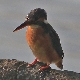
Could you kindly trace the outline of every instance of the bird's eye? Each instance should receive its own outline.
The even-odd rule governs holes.
[[[25,20],[29,20],[28,14],[25,18]]]
[[[29,20],[28,16],[27,19],[28,20]]]

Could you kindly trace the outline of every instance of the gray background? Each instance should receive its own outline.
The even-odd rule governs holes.
[[[13,33],[13,30],[23,22],[24,22],[25,17],[32,9],[40,7],[40,8],[44,8],[46,10],[48,17],[48,21],[53,27],[56,30],[60,37],[62,45],[65,55],[63,63],[64,65],[64,70],[66,70],[78,72],[80,73],[80,0],[0,0],[0,59],[16,59],[28,62],[32,62],[35,58],[32,53],[26,41],[25,35],[27,27],[17,32]],[[54,69],[59,69],[53,64],[51,64],[51,67]]]

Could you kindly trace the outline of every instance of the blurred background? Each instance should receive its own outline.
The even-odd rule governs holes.
[[[23,22],[24,22],[26,15],[33,9],[38,8],[42,8],[46,10],[48,17],[48,22],[51,24],[58,34],[60,38],[63,50],[65,54],[64,61],[63,59],[64,70],[72,71],[80,73],[80,0],[0,0],[0,59],[16,59],[18,60],[27,62],[31,63],[35,58],[26,41],[25,35],[27,27],[17,32],[13,33],[13,30]],[[59,69],[54,65],[56,64],[51,64],[52,69]]]

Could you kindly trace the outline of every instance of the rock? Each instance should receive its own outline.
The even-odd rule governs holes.
[[[40,62],[38,62],[34,65],[30,67],[28,67],[28,63],[27,63],[23,61],[19,61],[15,59],[9,60],[11,59],[0,59],[0,80],[80,80],[80,74],[72,71],[68,71],[66,70],[62,71],[53,69],[50,68],[42,71],[39,71],[39,68],[43,65],[47,65]]]

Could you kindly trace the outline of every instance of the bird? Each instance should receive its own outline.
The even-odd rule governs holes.
[[[26,33],[26,39],[29,46],[32,51],[32,52],[36,58],[35,59],[31,64],[28,65],[31,66],[37,63],[38,62],[42,62],[46,64],[45,66],[41,66],[39,70],[44,70],[50,67],[50,64],[54,63],[56,66],[62,70],[63,68],[63,61],[64,53],[62,49],[61,42],[60,44],[60,39],[57,33],[49,23],[48,24],[47,17],[47,13],[44,9],[40,8],[36,8],[32,10],[31,10],[26,17],[26,19],[21,25],[16,28],[13,32],[15,32],[27,26],[28,26]]]

